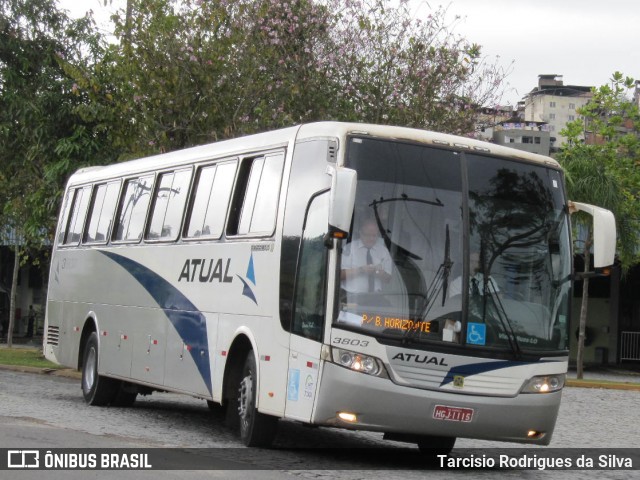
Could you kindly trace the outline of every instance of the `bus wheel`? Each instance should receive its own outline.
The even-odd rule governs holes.
[[[425,435],[420,437],[417,442],[418,447],[421,453],[434,458],[438,455],[448,455],[454,447],[456,441],[456,437],[449,437]]]
[[[96,333],[92,332],[87,339],[84,352],[81,386],[84,398],[87,404],[101,406],[109,404],[114,398],[118,390],[118,381],[98,375],[98,338]]]
[[[277,432],[277,426],[278,418],[273,416],[262,414],[256,410],[257,373],[255,357],[253,351],[249,351],[245,362],[238,389],[238,409],[240,424],[240,436],[242,441],[246,446],[253,447],[266,447],[270,446]]]

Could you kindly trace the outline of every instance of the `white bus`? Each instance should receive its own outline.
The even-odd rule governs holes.
[[[227,408],[227,415],[238,424],[242,441],[249,446],[271,444],[280,418],[316,425],[383,432],[387,439],[415,443],[422,449],[452,450],[457,436],[545,445],[551,441],[567,369],[572,279],[569,207],[587,210],[594,216],[596,268],[613,263],[616,225],[609,211],[566,201],[561,167],[552,159],[465,138],[413,129],[323,121],[102,167],[81,169],[68,181],[51,261],[44,344],[47,359],[81,370],[84,400],[93,405],[131,405],[138,394],[165,391],[184,393]]]

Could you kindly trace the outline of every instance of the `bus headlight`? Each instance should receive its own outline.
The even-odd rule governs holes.
[[[332,347],[332,362],[336,364],[355,371],[381,377],[387,377],[386,371],[381,361],[374,357],[338,348]]]
[[[549,393],[561,390],[564,386],[565,382],[565,374],[556,374],[554,375],[538,376],[534,377],[527,381],[521,393]]]

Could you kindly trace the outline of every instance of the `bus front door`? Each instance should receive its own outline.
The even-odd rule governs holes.
[[[286,417],[305,422],[310,421],[316,395],[319,372],[321,343],[316,341],[294,335],[291,335],[286,402]]]
[[[305,421],[310,421],[317,390],[320,367],[320,357],[325,319],[325,308],[327,285],[327,273],[328,251],[324,243],[324,238],[328,224],[329,194],[325,192],[311,198],[304,224],[296,283],[293,319],[290,338],[290,349],[288,367],[287,392],[285,413],[287,417]]]

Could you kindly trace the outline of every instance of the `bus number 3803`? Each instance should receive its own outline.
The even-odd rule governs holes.
[[[354,346],[367,347],[370,341],[364,340],[355,339],[344,337],[333,337],[332,343],[336,345],[345,345]]]

